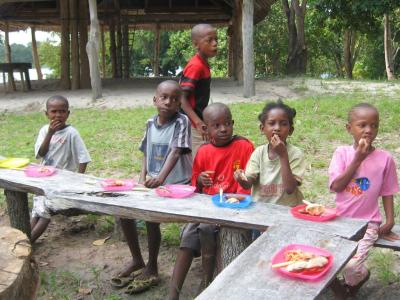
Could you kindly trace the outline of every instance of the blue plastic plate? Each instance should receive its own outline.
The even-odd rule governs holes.
[[[215,205],[220,207],[235,208],[245,208],[249,207],[252,203],[252,198],[250,195],[238,194],[226,193],[228,194],[223,194],[223,200],[221,203],[220,199],[220,195],[218,194],[212,196],[212,201]],[[234,197],[237,196],[242,196],[246,198],[238,203],[227,203],[226,200],[226,195]]]

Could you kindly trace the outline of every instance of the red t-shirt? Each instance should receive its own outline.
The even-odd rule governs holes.
[[[217,147],[210,143],[204,144],[200,147],[197,153],[193,164],[192,177],[191,181],[193,186],[196,186],[197,179],[201,172],[208,171],[215,171],[215,173],[210,175],[213,180],[213,185],[210,187],[204,187],[202,191],[203,193],[212,195],[219,193],[219,189],[222,188],[225,193],[233,193],[250,194],[250,190],[246,190],[241,187],[233,177],[234,171],[238,169],[245,169],[247,163],[254,149],[253,144],[245,138],[236,135],[227,146]]]
[[[207,106],[209,102],[210,94],[210,90],[211,76],[209,64],[197,53],[189,61],[185,67],[179,82],[182,88],[189,88],[194,91],[189,95],[189,102],[192,108],[196,113],[201,120],[202,118],[202,112]]]

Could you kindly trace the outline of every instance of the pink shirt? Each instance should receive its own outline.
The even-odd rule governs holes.
[[[353,178],[348,185],[343,191],[336,194],[336,207],[339,215],[354,218],[365,219],[371,222],[376,222],[380,223],[382,219],[379,209],[378,197],[383,196],[389,196],[395,194],[399,189],[395,163],[391,155],[387,151],[376,149],[365,158],[353,176]],[[336,149],[329,168],[329,187],[331,187],[334,180],[343,173],[352,161],[355,155],[355,150],[353,146],[341,146]]]

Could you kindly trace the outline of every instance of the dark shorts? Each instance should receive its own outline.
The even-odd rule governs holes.
[[[187,248],[193,250],[194,257],[199,257],[201,254],[201,249],[200,234],[208,238],[206,239],[208,240],[216,242],[216,236],[218,232],[219,227],[217,225],[213,225],[200,223],[187,223],[183,229],[181,235],[181,239],[180,248]]]

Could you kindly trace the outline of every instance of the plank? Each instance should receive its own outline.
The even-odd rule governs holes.
[[[272,227],[254,242],[223,271],[218,275],[208,288],[201,293],[196,299],[201,300],[205,299],[209,300],[226,299],[232,300],[250,299],[254,300],[259,299],[315,299],[329,284],[340,270],[350,258],[356,250],[357,243],[340,238],[327,233],[322,233],[311,230],[306,231],[302,230],[295,230],[290,226],[281,225],[278,227]],[[275,253],[285,246],[292,243],[299,244],[305,244],[326,249],[333,254],[334,258],[333,266],[328,272],[320,281],[310,282],[284,277],[272,269],[270,261]]]
[[[376,247],[389,248],[395,250],[400,250],[400,240],[394,241],[395,242],[385,240],[383,239],[378,239],[375,244]],[[400,234],[400,225],[395,225],[392,230],[393,232],[398,234],[399,236]]]
[[[300,228],[309,228],[321,232],[329,232],[350,239],[356,238],[365,229],[366,221],[339,217],[334,220],[322,223],[296,219],[292,217],[288,207],[264,203],[256,203],[247,209],[216,208],[208,195],[197,194],[187,199],[176,199],[164,198],[157,196],[154,190],[147,192],[121,192],[119,197],[102,197],[104,193],[95,194],[102,191],[100,184],[101,179],[88,175],[80,174],[58,169],[56,175],[42,178],[26,177],[22,171],[0,169],[0,188],[6,188],[10,190],[22,191],[43,194],[50,198],[49,205],[56,210],[75,208],[87,211],[129,218],[143,219],[148,221],[169,222],[201,222],[234,227],[264,230],[270,226],[278,224],[286,224]]]

